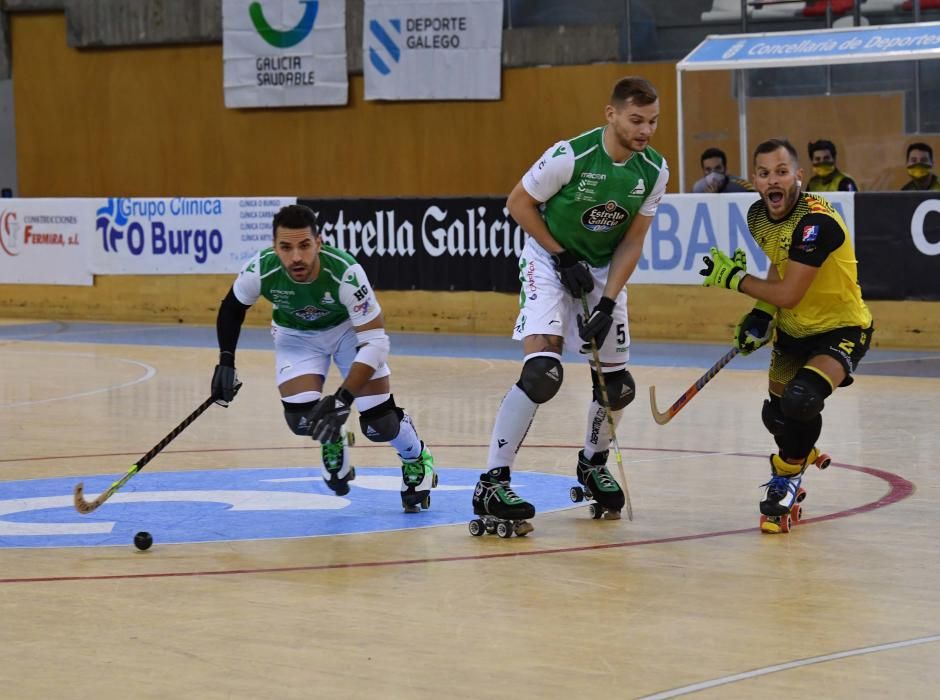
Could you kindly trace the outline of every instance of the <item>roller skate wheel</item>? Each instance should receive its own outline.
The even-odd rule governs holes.
[[[475,537],[483,536],[485,529],[484,522],[479,519],[475,519],[469,522],[468,527],[470,534]]]
[[[438,476],[437,472],[434,472],[432,478],[431,488],[436,488],[438,485]]]
[[[589,508],[592,519],[601,519],[605,510],[597,503],[592,503]]]
[[[795,500],[796,503],[801,503],[805,499],[807,494],[804,488],[800,487],[797,492]]]
[[[521,537],[525,536],[534,530],[534,528],[529,522],[525,521],[519,521],[514,524],[513,530],[517,536]]]
[[[421,502],[421,507],[425,510],[429,509],[431,502],[431,497],[429,493]]]
[[[420,513],[421,508],[418,504],[411,505],[407,505],[403,504],[403,509],[405,513]]]
[[[619,520],[622,518],[621,511],[611,510],[606,510],[603,515],[603,519],[608,520]]]
[[[815,463],[818,468],[822,470],[826,469],[831,463],[831,457],[825,453],[821,453],[818,457]]]
[[[582,487],[575,486],[570,488],[569,493],[570,500],[575,503],[583,502],[584,498],[584,493]]]
[[[513,530],[509,522],[501,521],[496,526],[496,533],[498,537],[503,538],[509,538],[513,535]]]
[[[791,509],[790,513],[792,520],[792,524],[799,523],[802,519],[802,514],[803,510],[801,504],[795,504]]]

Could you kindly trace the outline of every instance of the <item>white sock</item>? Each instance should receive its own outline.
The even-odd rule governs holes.
[[[515,383],[506,394],[499,408],[493,429],[487,463],[487,469],[513,465],[516,454],[535,416],[538,406]]]
[[[406,412],[400,423],[400,429],[398,435],[388,442],[397,450],[400,457],[404,460],[411,461],[415,460],[420,456],[422,449],[421,441],[416,432],[410,416]],[[390,397],[389,392],[384,394],[364,396],[355,399],[355,407],[361,413],[373,408],[387,401]]]
[[[422,449],[422,443],[414,427],[411,417],[406,412],[401,421],[399,434],[389,442],[397,451],[402,460],[409,461],[414,461],[420,456]]]
[[[588,415],[586,435],[584,446],[584,456],[589,459],[597,453],[602,452],[608,449],[611,441],[610,430],[607,419],[607,412],[597,401],[593,400],[588,411]],[[615,428],[619,424],[622,414],[622,410],[611,411]]]

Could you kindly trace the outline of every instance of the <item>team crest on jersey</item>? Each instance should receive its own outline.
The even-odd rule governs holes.
[[[817,239],[819,230],[819,225],[813,225],[811,226],[804,226],[802,234],[802,241],[805,243],[813,242]]]
[[[596,232],[607,232],[626,221],[629,217],[629,213],[614,201],[610,200],[604,204],[597,205],[584,211],[581,218],[582,225],[588,230]]]
[[[321,309],[312,305],[308,305],[308,306],[295,310],[294,315],[303,320],[309,322],[315,321],[329,313],[329,311]]]
[[[639,178],[637,183],[630,193],[631,196],[642,196],[646,194],[646,189],[645,184],[643,178]]]

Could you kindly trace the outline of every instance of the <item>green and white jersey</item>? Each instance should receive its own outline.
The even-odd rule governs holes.
[[[607,152],[603,142],[604,127],[599,127],[567,141],[560,141],[547,150],[522,178],[523,187],[534,198],[544,203],[543,216],[552,235],[564,248],[596,268],[606,266],[635,216],[653,216],[666,189],[669,173],[665,158],[650,147],[634,153],[625,162],[614,162]]]
[[[243,305],[252,306],[262,295],[273,304],[273,323],[281,327],[305,331],[317,331],[333,328],[349,321],[355,326],[363,325],[379,316],[381,310],[364,270],[349,253],[324,244],[319,253],[320,271],[316,279],[305,283],[294,282],[271,247],[259,252],[244,266],[233,286],[234,295]]]

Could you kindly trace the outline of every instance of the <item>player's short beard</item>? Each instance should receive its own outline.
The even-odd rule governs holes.
[[[799,199],[800,189],[798,182],[794,182],[793,186],[787,193],[787,211],[791,210],[795,205],[798,199]]]

